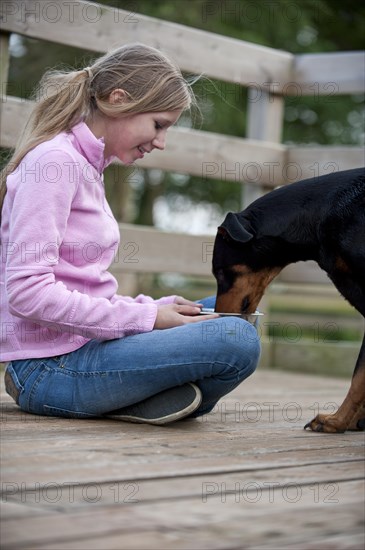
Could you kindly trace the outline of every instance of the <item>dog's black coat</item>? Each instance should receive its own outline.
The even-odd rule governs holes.
[[[233,282],[234,274],[227,269],[226,276],[221,277],[220,270],[226,270],[229,266],[244,264],[254,272],[269,267],[283,267],[294,262],[314,259],[328,275],[339,290],[355,308],[365,315],[365,169],[361,168],[343,172],[339,172],[298,182],[275,190],[256,200],[242,212],[237,214],[229,213],[221,226],[226,232],[217,234],[213,258],[213,271],[218,281],[221,280],[221,293],[227,291]]]
[[[358,168],[309,179],[276,189],[255,201],[241,213],[229,213],[218,230],[213,251],[213,272],[217,280],[217,311],[235,311],[250,312],[254,310],[268,283],[289,263],[306,260],[315,260],[328,275],[342,295],[365,317],[365,168]],[[339,431],[364,427],[365,399],[365,336],[355,368],[352,385],[346,398],[336,415],[319,415],[308,425],[316,431]]]

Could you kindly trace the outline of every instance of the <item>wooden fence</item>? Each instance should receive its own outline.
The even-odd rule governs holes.
[[[248,88],[248,122],[247,137],[241,138],[183,128],[170,129],[168,144],[163,154],[156,152],[137,163],[143,168],[153,168],[210,178],[241,182],[245,187],[245,199],[246,205],[266,190],[295,180],[364,165],[362,147],[331,146],[282,145],[281,140],[285,96],[302,94],[324,96],[361,93],[364,89],[364,54],[359,52],[307,55],[297,55],[160,20],[139,14],[80,0],[74,3],[64,1],[4,0],[1,4],[1,88],[2,94],[0,147],[11,147],[15,144],[19,131],[31,106],[30,102],[6,94],[9,57],[8,44],[10,33],[56,42],[102,53],[124,43],[139,41],[162,49],[175,59],[182,70],[241,85]],[[210,275],[214,237],[166,233],[151,228],[121,224],[122,238],[119,253],[113,268],[117,276],[120,271],[134,273],[177,272],[183,274]],[[280,280],[290,282],[327,282],[326,276],[311,262],[289,266],[280,274]]]

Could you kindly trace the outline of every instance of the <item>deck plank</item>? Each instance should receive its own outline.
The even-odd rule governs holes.
[[[1,379],[2,461],[1,489],[2,547],[15,550],[154,549],[232,549],[237,548],[356,549],[364,547],[364,433],[327,435],[303,431],[303,425],[320,409],[329,411],[343,400],[349,381],[282,372],[261,370],[220,402],[212,414],[197,420],[189,420],[163,427],[136,425],[105,419],[79,420],[39,417],[22,413],[5,393]]]
[[[106,548],[104,537],[118,535],[122,548],[141,548],[141,542],[146,542],[146,548],[150,548],[144,531],[160,534],[159,548],[170,548],[165,539],[179,539],[179,548],[234,548],[244,541],[245,545],[266,542],[275,535],[276,543],[287,540],[299,543],[315,536],[334,536],[346,528],[358,538],[362,528],[360,520],[364,490],[364,483],[354,482],[337,483],[337,493],[327,502],[321,497],[317,503],[313,490],[301,491],[300,498],[280,489],[275,494],[263,493],[258,497],[246,494],[233,494],[224,499],[218,494],[205,501],[201,498],[177,499],[173,501],[161,501],[152,503],[123,504],[74,510],[68,514],[56,513],[50,515],[27,517],[21,521],[23,529],[19,530],[19,518],[7,520],[8,529],[2,541],[6,548],[38,547],[57,548],[86,548],[85,540],[99,538],[100,548]],[[123,537],[134,535],[134,546],[126,546]],[[74,546],[78,539],[80,546]]]

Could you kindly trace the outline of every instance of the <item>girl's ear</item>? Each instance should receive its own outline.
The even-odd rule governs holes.
[[[119,104],[125,102],[127,99],[127,93],[122,89],[119,88],[112,91],[109,96],[109,102],[112,104]]]

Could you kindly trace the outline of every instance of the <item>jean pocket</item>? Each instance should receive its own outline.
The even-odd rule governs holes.
[[[73,411],[52,406],[48,405],[43,405],[44,415],[51,416],[79,419],[96,418],[97,416],[95,415],[78,411]]]
[[[14,400],[19,405],[19,397],[21,393],[24,389],[22,385],[19,380],[15,371],[10,363],[6,368],[4,378],[4,382],[6,391]]]

